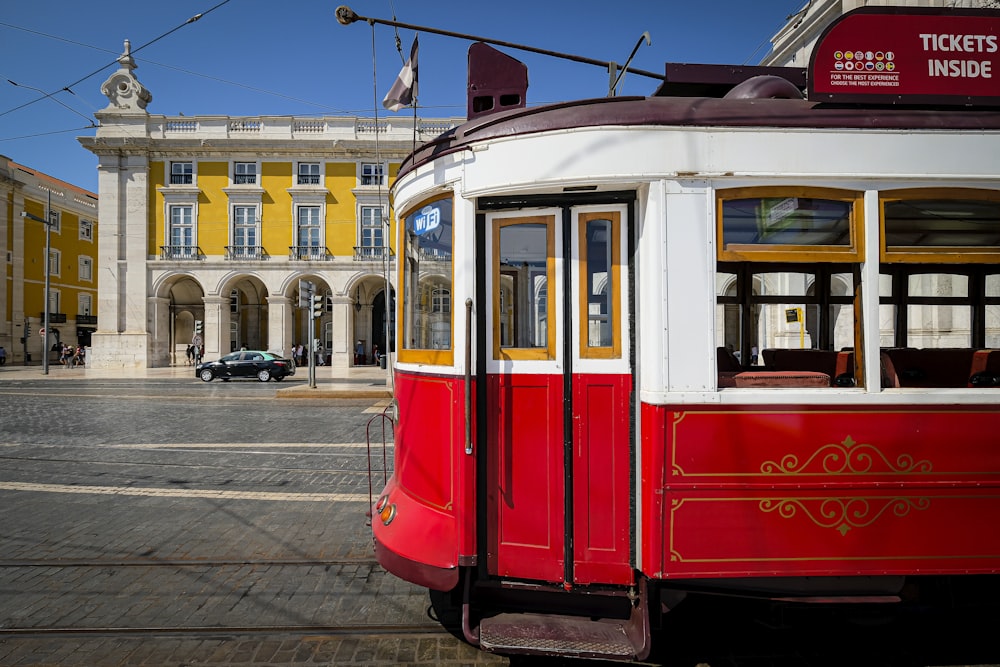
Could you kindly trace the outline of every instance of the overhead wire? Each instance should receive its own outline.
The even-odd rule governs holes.
[[[145,58],[135,59],[144,65],[150,65],[209,80],[250,91],[272,96],[301,104],[315,107],[329,113],[353,115],[367,110],[361,109],[342,109],[322,103],[293,96],[273,90],[262,88],[212,75]],[[22,31],[50,39],[115,55],[116,51],[36,30],[14,25],[0,21],[0,26]],[[77,94],[72,91],[67,90],[72,94]],[[291,114],[276,114],[280,115],[293,115]]]
[[[114,66],[118,61],[118,57],[115,60],[84,76],[71,83],[64,86],[59,89],[0,113],[0,117],[34,104],[44,99],[49,98],[58,93],[64,91],[71,92],[72,87],[100,73],[110,66]],[[232,0],[223,0],[209,9],[194,16],[188,19],[183,23],[134,49],[130,52],[133,54],[154,44],[186,26],[199,20],[203,17],[230,2]]]

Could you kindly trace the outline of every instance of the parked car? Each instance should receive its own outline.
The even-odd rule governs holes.
[[[209,382],[216,378],[228,381],[233,378],[255,378],[263,383],[273,379],[278,381],[295,374],[295,365],[293,361],[271,352],[251,350],[240,350],[226,355],[217,360],[200,363],[196,367],[195,372],[196,376],[205,382]]]

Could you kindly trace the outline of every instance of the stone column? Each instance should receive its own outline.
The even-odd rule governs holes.
[[[149,355],[149,367],[163,367],[175,364],[180,360],[176,358],[176,341],[172,340],[173,336],[173,327],[170,318],[170,299],[162,297],[151,297],[147,299],[149,315],[150,346]]]
[[[92,349],[87,363],[92,368],[148,367],[157,356],[150,350],[147,313],[146,269],[148,241],[148,158],[144,155],[105,155],[100,155],[98,217],[99,221],[98,256],[95,265],[99,267],[97,305],[98,327],[92,338]]]
[[[332,315],[333,321],[332,327],[331,370],[350,368],[353,364],[353,346],[354,340],[352,336],[353,328],[351,323],[355,314],[353,310],[353,302],[349,297],[334,298]]]
[[[229,299],[217,296],[205,296],[204,301],[204,332],[205,358],[211,360],[229,352],[229,319],[228,315]]]
[[[268,311],[268,349],[287,357],[291,357],[291,351],[293,332],[293,310],[291,299],[285,296],[276,295],[267,297]]]

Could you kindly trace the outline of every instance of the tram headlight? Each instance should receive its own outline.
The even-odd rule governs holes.
[[[387,526],[395,519],[397,512],[396,506],[393,502],[392,504],[386,504],[379,512],[379,517],[385,526]]]

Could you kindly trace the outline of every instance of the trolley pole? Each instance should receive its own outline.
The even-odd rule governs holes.
[[[43,374],[47,375],[49,371],[48,349],[49,331],[51,263],[51,227],[54,222],[53,212],[51,208],[51,193],[50,191],[45,218],[41,218],[25,211],[21,211],[21,217],[43,223],[45,227],[44,299],[42,341],[42,352]],[[26,330],[25,343],[25,348],[27,351],[27,332]]]
[[[308,357],[308,382],[310,388],[316,388],[315,369],[315,357],[318,352],[317,347],[319,341],[316,336],[315,327],[317,316],[322,314],[323,297],[316,294],[316,284],[310,281],[299,279],[299,308],[309,308],[309,323],[308,327],[309,333],[308,341],[305,346]]]

